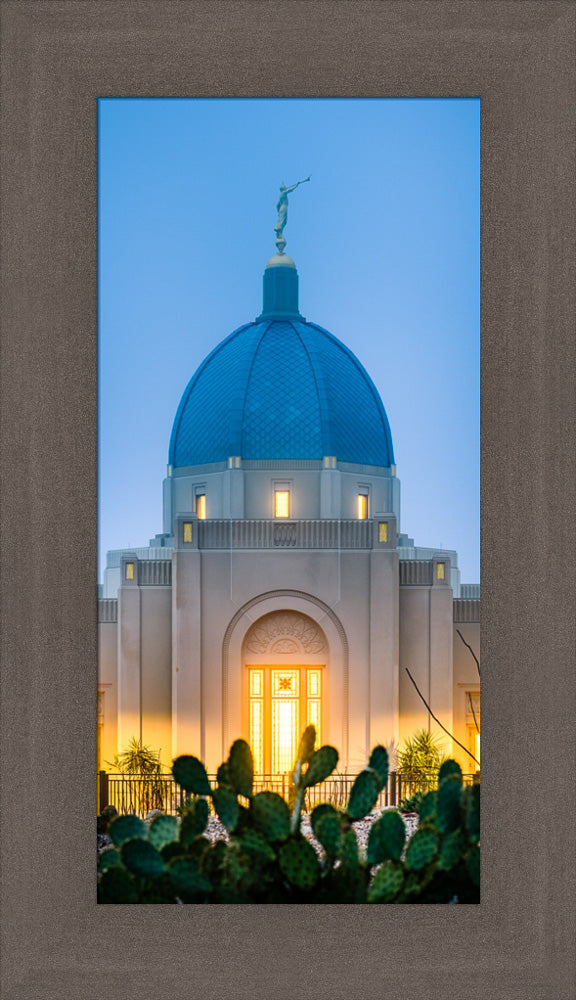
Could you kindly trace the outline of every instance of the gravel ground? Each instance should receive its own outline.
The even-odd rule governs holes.
[[[353,824],[358,839],[361,856],[366,852],[370,827],[386,810],[375,810],[364,819]],[[217,818],[211,816],[205,834],[213,843],[221,839],[229,841],[229,836],[227,831]],[[312,833],[310,822],[310,814],[304,813],[302,817],[301,828],[304,835],[313,845],[319,857],[324,857],[323,849]],[[418,819],[416,814],[403,815],[408,839],[416,830]]]

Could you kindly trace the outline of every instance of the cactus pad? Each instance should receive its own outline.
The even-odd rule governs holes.
[[[472,841],[477,842],[480,837],[480,785],[476,784],[466,789],[465,796],[465,816],[466,828]]]
[[[455,867],[458,863],[463,852],[464,844],[464,839],[461,830],[458,829],[446,836],[443,840],[441,847],[438,863],[438,867],[443,870],[449,870]]]
[[[429,791],[424,796],[418,811],[419,819],[419,824],[422,824],[436,815],[437,803],[437,795],[436,791]]]
[[[236,794],[229,788],[222,786],[215,789],[213,793],[213,803],[219,819],[229,832],[233,831],[237,824],[239,816],[239,806]]]
[[[372,811],[377,800],[380,789],[380,779],[377,773],[371,769],[366,769],[357,776],[351,788],[347,809],[349,815],[352,821],[356,821],[361,819]]]
[[[137,837],[128,840],[123,843],[121,849],[122,860],[127,869],[136,875],[154,878],[159,877],[165,870],[165,863],[159,851],[149,842],[141,838]]]
[[[161,850],[165,845],[173,841],[177,841],[179,834],[179,825],[176,817],[168,815],[160,815],[153,820],[150,826],[149,831],[148,838],[150,842],[157,850]]]
[[[111,867],[122,866],[121,858],[117,850],[113,848],[104,849],[99,855],[98,860],[98,871],[103,872]]]
[[[378,864],[388,859],[399,860],[404,847],[406,836],[406,830],[404,822],[400,814],[394,811],[386,811],[371,827],[369,833],[367,855],[368,864]]]
[[[309,763],[313,753],[316,739],[316,731],[314,725],[308,725],[304,731],[300,740],[297,756],[297,760],[302,764]]]
[[[328,856],[335,857],[339,852],[342,842],[342,832],[340,818],[335,812],[326,812],[317,822],[316,827],[315,836],[324,848]]]
[[[434,829],[425,827],[418,829],[409,841],[405,857],[405,865],[407,869],[419,871],[426,867],[434,859],[438,852],[439,848],[439,839],[438,834]]]
[[[252,815],[254,824],[261,833],[270,841],[282,840],[288,837],[290,829],[290,814],[288,806],[281,796],[273,792],[263,791],[254,796],[252,800]]]
[[[143,820],[132,814],[127,814],[118,817],[111,823],[109,833],[111,839],[116,846],[120,846],[126,841],[132,838],[137,837],[145,838],[147,835],[147,827]]]
[[[398,894],[402,888],[404,883],[404,874],[401,868],[389,860],[379,868],[368,891],[367,901],[370,903],[387,903],[392,901]]]
[[[312,754],[308,768],[304,776],[304,783],[305,787],[310,787],[323,781],[332,773],[336,766],[339,758],[338,752],[333,746],[326,745],[321,747]]]
[[[269,861],[273,861],[276,856],[274,850],[262,834],[255,830],[251,829],[247,829],[238,842],[241,850],[252,857],[262,860]]]
[[[386,785],[388,777],[388,771],[389,765],[388,758],[388,754],[385,748],[381,745],[377,745],[372,751],[369,760],[368,766],[374,770],[379,775],[380,785],[379,792]]]
[[[191,755],[181,755],[174,760],[172,767],[172,773],[175,781],[184,789],[197,795],[209,795],[211,790],[206,771],[202,762],[197,758]]]
[[[200,872],[198,865],[195,859],[186,857],[178,857],[171,861],[168,866],[168,872],[172,883],[175,889],[179,893],[188,894],[205,893],[211,890],[211,884],[207,878]]]
[[[462,788],[461,777],[455,776],[449,776],[444,778],[438,789],[437,796],[437,825],[439,830],[444,833],[454,831],[461,823],[461,806]]]
[[[332,814],[336,816],[340,815],[336,808],[331,803],[321,803],[316,805],[312,811],[310,816],[310,820],[313,833],[317,838],[317,829],[320,819],[328,814]]]
[[[306,890],[313,888],[319,877],[320,871],[318,859],[314,849],[306,839],[291,839],[281,847],[279,855],[280,866],[283,873],[291,884],[301,889]]]
[[[454,777],[459,778],[461,785],[462,783],[462,771],[460,766],[454,759],[446,759],[441,765],[438,772],[438,781],[439,785],[448,777]]]
[[[359,863],[359,852],[356,834],[354,830],[349,830],[344,834],[340,856],[343,867],[349,870],[357,870]]]
[[[183,815],[180,830],[180,843],[184,846],[189,846],[197,836],[201,835],[205,829],[208,821],[208,804],[205,798],[195,798]]]
[[[249,745],[245,740],[239,739],[232,744],[228,760],[228,773],[231,784],[238,793],[246,797],[251,798],[253,793],[253,787],[254,767],[252,755]]]

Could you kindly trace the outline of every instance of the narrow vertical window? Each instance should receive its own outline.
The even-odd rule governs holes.
[[[387,522],[379,522],[379,532],[378,539],[380,543],[386,543],[388,540],[388,526]]]
[[[361,493],[357,497],[357,515],[358,519],[367,519],[368,515],[368,495]]]
[[[275,517],[280,518],[289,517],[290,513],[290,493],[286,490],[275,490]]]
[[[183,526],[183,539],[184,543],[192,543],[192,522],[185,522]]]
[[[128,561],[125,565],[125,579],[130,580],[134,580],[134,563]]]
[[[445,580],[445,563],[440,561],[437,565],[437,580]]]
[[[206,495],[202,493],[196,494],[195,505],[195,509],[196,515],[198,519],[206,519]]]

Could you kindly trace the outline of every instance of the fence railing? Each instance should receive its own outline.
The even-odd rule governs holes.
[[[186,803],[186,793],[174,780],[171,773],[164,773],[153,776],[137,774],[132,775],[100,771],[98,777],[98,811],[109,805],[114,806],[119,813],[132,813],[144,817],[153,809],[159,809],[168,814],[176,814],[178,809]],[[308,811],[322,801],[344,808],[357,774],[334,774],[324,782],[307,789],[303,810]],[[409,780],[394,771],[389,774],[387,785],[381,791],[375,807],[380,809],[390,806],[397,806],[417,790],[427,791],[436,787],[436,777],[432,775]],[[254,794],[264,790],[275,791],[288,801],[291,787],[290,774],[255,774],[254,783]],[[474,774],[465,774],[464,779],[465,784],[471,784],[478,778]],[[214,788],[217,783],[215,775],[209,775],[210,784]]]

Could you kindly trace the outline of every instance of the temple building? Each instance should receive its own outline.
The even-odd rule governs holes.
[[[331,333],[300,315],[297,269],[284,250],[281,228],[278,251],[265,266],[261,315],[232,332],[206,358],[188,383],[175,415],[163,492],[163,529],[146,547],[109,553],[99,605],[99,766],[104,768],[133,736],[159,752],[166,770],[178,753],[196,753],[213,773],[236,736],[250,741],[259,773],[289,771],[301,729],[313,721],[322,739],[340,750],[339,769],[354,772],[363,767],[373,744],[396,745],[429,725],[468,774],[478,766],[434,721],[407,673],[407,668],[436,718],[479,760],[479,674],[472,651],[479,657],[479,585],[461,585],[456,552],[416,546],[400,527],[400,491],[389,424],[378,390],[354,354]]]

